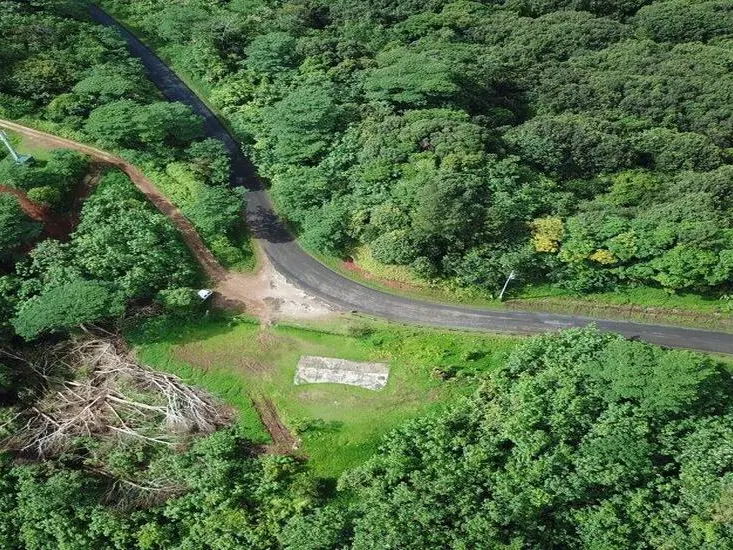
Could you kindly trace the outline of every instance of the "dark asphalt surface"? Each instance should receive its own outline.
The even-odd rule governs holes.
[[[504,310],[490,310],[430,303],[380,292],[343,277],[314,259],[301,248],[281,223],[264,188],[252,164],[244,157],[238,144],[206,105],[149,49],[101,9],[91,6],[92,19],[102,24],[117,28],[127,42],[130,52],[141,59],[151,79],[169,100],[185,103],[204,118],[207,135],[224,141],[233,158],[233,182],[248,188],[247,220],[252,232],[260,241],[275,268],[296,286],[334,306],[396,321],[452,328],[490,331],[517,334],[535,334],[571,327],[579,327],[594,323],[602,330],[615,332],[665,346],[733,354],[733,335],[720,332],[564,315]]]

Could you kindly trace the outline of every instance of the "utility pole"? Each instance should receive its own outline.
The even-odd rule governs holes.
[[[515,279],[516,277],[515,272],[513,269],[508,276],[499,296],[499,301],[503,301],[502,300],[508,285],[510,281]]]
[[[22,165],[29,161],[32,157],[29,155],[20,155],[17,153],[12,145],[8,136],[4,131],[0,130],[0,141],[2,141],[12,156],[16,164]]]

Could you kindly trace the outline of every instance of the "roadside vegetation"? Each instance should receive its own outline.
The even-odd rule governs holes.
[[[145,202],[124,175],[113,171],[104,176],[82,208],[79,224],[65,243],[46,238],[29,251],[13,247],[1,281],[5,324],[0,332],[0,547],[9,549],[92,548],[341,549],[491,546],[593,548],[600,539],[607,548],[726,547],[733,543],[733,526],[728,513],[733,486],[733,419],[730,365],[691,351],[670,351],[585,328],[527,340],[398,326],[365,320],[337,321],[332,325],[262,327],[249,320],[204,315],[191,291],[179,286],[196,276],[186,249],[166,219]],[[382,391],[326,385],[292,385],[295,365],[300,354],[387,361],[391,379]],[[263,397],[274,404],[284,423],[301,442],[297,450],[272,452],[252,401]],[[115,327],[121,327],[137,354],[133,362]],[[164,317],[143,318],[143,314],[168,310]]]
[[[730,295],[733,276],[731,224],[730,116],[720,106],[728,104],[730,41],[733,17],[725,4],[716,1],[608,2],[434,2],[430,3],[296,2],[231,2],[214,5],[194,0],[172,6],[161,0],[134,4],[109,0],[102,3],[155,43],[159,51],[194,82],[233,128],[272,185],[272,194],[307,246],[333,257],[367,256],[382,264],[403,266],[417,278],[445,288],[472,287],[494,295],[512,269],[518,274],[517,285],[551,284],[571,296],[647,287],[717,299]],[[724,299],[716,311],[726,311]]]
[[[170,292],[195,286],[200,277],[188,250],[169,221],[154,209],[134,187],[124,174],[114,171],[105,175],[84,204],[79,215],[79,223],[63,241],[51,238],[40,241],[29,251],[21,245],[28,240],[37,238],[43,229],[43,223],[31,221],[18,205],[17,199],[9,193],[0,193],[0,205],[8,204],[13,209],[8,217],[0,216],[3,238],[16,238],[15,246],[7,246],[0,267],[0,301],[3,323],[9,338],[14,332],[28,341],[42,334],[124,315],[127,303],[157,298],[164,302]],[[50,163],[44,168],[22,167],[23,172],[47,174]],[[62,157],[76,159],[83,171],[87,163],[78,156],[64,152]],[[195,291],[189,288],[184,291],[193,295]]]
[[[602,292],[574,293],[551,283],[541,283],[515,286],[515,281],[510,281],[503,299],[499,300],[497,294],[477,287],[464,287],[449,281],[428,281],[417,278],[407,267],[381,264],[374,260],[367,248],[359,247],[348,261],[310,251],[318,260],[343,276],[375,289],[416,299],[449,304],[461,304],[492,309],[515,309],[578,315],[599,318],[617,318],[649,323],[660,323],[711,329],[722,332],[733,331],[733,294],[703,295],[692,292],[671,292],[661,288],[642,286],[622,286]]]

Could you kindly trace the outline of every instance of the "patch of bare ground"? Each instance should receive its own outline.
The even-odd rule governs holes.
[[[174,353],[174,357],[187,363],[195,364],[199,368],[206,372],[216,365],[226,364],[229,367],[243,372],[256,374],[264,377],[268,377],[272,370],[265,364],[245,353],[238,353],[234,354],[227,350],[213,351],[204,350],[200,344],[196,343],[190,343],[179,346]]]
[[[229,272],[224,278],[220,279],[214,289],[218,293],[217,304],[236,303],[245,304],[245,311],[256,316],[266,325],[285,319],[298,320],[316,320],[325,318],[334,314],[334,309],[320,300],[310,295],[288,282],[271,264],[262,253],[259,271],[252,274]]]
[[[282,421],[272,400],[263,395],[259,395],[252,398],[253,405],[257,411],[261,421],[266,428],[272,439],[272,443],[262,447],[262,451],[269,454],[288,454],[298,449],[299,442]]]

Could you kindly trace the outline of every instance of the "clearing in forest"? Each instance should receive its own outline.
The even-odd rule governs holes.
[[[318,475],[334,479],[347,468],[361,463],[375,452],[382,436],[405,421],[442,408],[448,403],[473,392],[480,383],[482,374],[502,366],[519,338],[394,325],[382,321],[342,320],[336,325],[309,323],[301,326],[261,325],[254,321],[240,318],[210,316],[199,320],[152,319],[131,330],[126,337],[133,346],[140,361],[156,369],[176,374],[189,383],[205,388],[238,410],[240,425],[249,438],[272,452],[297,445],[297,453],[308,456],[310,465]],[[344,362],[390,364],[387,384],[379,391],[343,384],[293,384],[302,356],[335,358]]]

